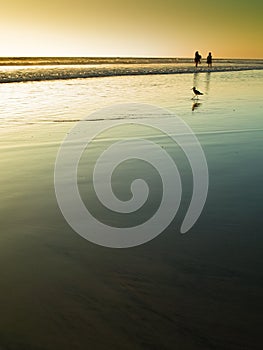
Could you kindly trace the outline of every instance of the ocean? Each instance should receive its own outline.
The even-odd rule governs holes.
[[[72,79],[98,77],[130,75],[141,75],[187,73],[193,73],[196,71],[192,59],[188,58],[94,58],[14,58],[7,59],[0,58],[0,83],[22,82],[33,81]],[[263,60],[227,59],[218,59],[213,61],[214,65],[213,69],[208,69],[204,62],[198,69],[198,71],[229,71],[255,69],[263,69]]]

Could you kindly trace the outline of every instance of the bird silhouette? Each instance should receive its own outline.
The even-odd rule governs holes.
[[[198,98],[199,95],[203,95],[203,93],[199,91],[194,87],[192,89],[194,94],[196,95],[194,96]]]

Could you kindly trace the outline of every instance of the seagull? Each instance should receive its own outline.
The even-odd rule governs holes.
[[[194,87],[192,88],[193,92],[198,99],[198,97],[199,95],[203,95],[203,93],[199,91]]]

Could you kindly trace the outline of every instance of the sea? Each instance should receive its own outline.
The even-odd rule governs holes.
[[[0,83],[54,80],[112,76],[131,75],[168,74],[183,73],[193,73],[196,71],[192,59],[188,58],[5,58],[0,58]],[[262,69],[263,65],[263,60],[233,59],[216,59],[214,63],[213,71],[218,71],[258,69]],[[199,71],[209,71],[205,63],[199,69]]]

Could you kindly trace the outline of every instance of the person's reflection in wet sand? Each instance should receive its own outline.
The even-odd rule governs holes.
[[[193,85],[192,86],[196,87],[198,90],[198,83],[200,75],[200,73],[196,72],[195,72],[193,76]]]
[[[206,83],[205,88],[205,93],[207,94],[209,93],[210,85],[211,72],[207,72],[206,75],[206,81],[205,79]]]

